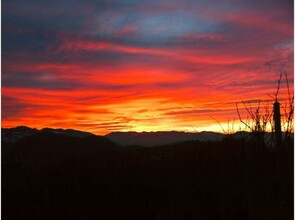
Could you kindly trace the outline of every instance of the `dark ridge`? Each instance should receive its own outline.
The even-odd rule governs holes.
[[[146,146],[167,145],[179,142],[184,142],[192,140],[207,141],[219,141],[224,138],[224,134],[213,132],[207,132],[193,133],[174,131],[160,131],[156,132],[113,132],[107,135],[106,136],[113,141],[122,145],[139,145]]]
[[[40,130],[42,131],[40,132],[52,132],[52,133],[65,135],[71,137],[86,137],[93,136],[95,135],[89,132],[80,131],[72,129],[56,129],[48,128],[44,128]]]
[[[86,137],[95,136],[94,134],[87,132],[70,129],[62,129],[44,128],[40,130],[34,128],[30,128],[25,126],[17,126],[19,127],[11,128],[2,128],[1,131],[2,142],[8,142],[13,143],[22,139],[23,138],[37,134],[44,133],[51,133],[58,134],[70,137],[78,137],[82,138]]]
[[[133,146],[119,147],[106,137],[92,136],[84,138],[70,137],[58,134],[44,132],[21,139],[15,143],[2,143],[2,219],[44,220],[61,219],[71,220],[80,219],[128,219],[133,220],[168,219],[177,219],[232,220],[241,219],[245,220],[262,219],[285,220],[293,219],[293,143],[286,145],[285,152],[279,152],[248,143],[242,140],[228,138],[215,142],[191,141],[163,146],[153,147],[145,147]]]

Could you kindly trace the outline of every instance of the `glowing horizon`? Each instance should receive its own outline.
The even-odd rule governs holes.
[[[215,119],[227,130],[227,122],[235,120],[235,129],[239,130],[245,127],[237,121],[236,102],[249,101],[255,107],[259,100],[272,100],[267,94],[275,94],[280,71],[287,71],[291,92],[294,92],[294,50],[293,1],[285,1],[273,0],[256,3],[243,0],[239,1],[223,0],[209,3],[203,0],[167,1],[121,1],[115,0],[93,4],[91,0],[65,2],[44,0],[25,3],[19,0],[13,1],[3,0],[2,8],[2,127],[13,127],[22,125],[40,129],[46,127],[83,130],[98,134],[105,134],[115,131],[199,131],[208,130],[222,132],[222,128]],[[286,86],[283,79],[278,99],[283,102],[287,97]]]

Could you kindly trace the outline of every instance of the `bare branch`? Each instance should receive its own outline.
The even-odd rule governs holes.
[[[248,128],[252,131],[254,130],[246,123],[242,120],[239,110],[238,105],[236,102],[236,107],[238,116],[241,123],[242,123]],[[248,109],[247,111],[249,112]]]
[[[225,134],[227,133],[224,129],[223,127],[218,120],[211,116],[209,117],[211,118],[217,122],[222,129]]]
[[[278,81],[277,91],[275,95],[275,99],[277,102],[277,98],[280,87],[281,79],[283,74],[284,73],[280,72],[280,77]]]
[[[288,94],[289,103],[291,103],[291,98],[289,84],[287,74],[285,71],[284,73],[286,81],[287,88]]]
[[[255,119],[255,117],[252,111],[252,108],[249,110],[246,105],[244,101],[242,101],[243,104],[245,109],[246,109],[248,113],[252,119]]]
[[[273,95],[267,94],[268,96],[275,100],[275,97]]]

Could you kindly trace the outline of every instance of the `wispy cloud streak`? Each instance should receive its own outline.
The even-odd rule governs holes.
[[[289,71],[290,87],[293,92],[293,55],[293,1],[285,0],[251,1],[241,0],[207,1],[203,0],[165,1],[122,1],[116,0],[95,2],[90,0],[81,1],[31,0],[26,2],[19,0],[11,1],[3,0],[2,7],[2,126],[7,127],[25,125],[39,128],[44,127],[68,127],[103,134],[113,131],[173,130],[212,129],[221,130],[212,119],[212,116],[222,123],[234,119],[236,114],[235,103],[244,100],[269,99],[268,94],[275,93],[279,71]],[[283,83],[280,95],[281,100],[285,99],[287,93]]]

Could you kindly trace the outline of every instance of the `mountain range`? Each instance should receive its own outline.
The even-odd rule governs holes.
[[[79,138],[94,136],[94,134],[88,132],[84,132],[76,130],[70,129],[62,129],[44,128],[40,130],[39,130],[35,128],[31,128],[24,126],[17,126],[19,127],[11,128],[2,128],[1,131],[1,138],[3,142],[8,142],[13,143],[17,141],[26,137],[42,133],[51,133],[63,135],[69,137],[81,137]]]
[[[179,132],[117,132],[102,136],[94,135],[90,133],[72,130],[54,129],[33,129],[26,127],[19,127],[10,129],[2,129],[1,158],[2,193],[1,197],[3,202],[1,207],[3,219],[41,219],[45,220],[60,219],[139,219],[143,220],[158,219],[240,219],[244,215],[251,217],[242,219],[253,219],[250,215],[258,216],[258,219],[291,219],[293,211],[293,189],[292,180],[293,142],[286,142],[286,151],[276,151],[263,147],[255,140],[250,142],[244,141],[250,134],[245,132],[239,132],[232,135],[225,135],[212,132],[191,133]],[[215,139],[222,137],[222,141],[207,141]],[[204,141],[189,141],[198,138]],[[277,213],[278,218],[274,217]]]
[[[170,144],[196,140],[199,141],[219,141],[225,138],[226,136],[225,134],[205,131],[197,133],[192,133],[176,131],[160,131],[158,132],[113,132],[106,135],[104,137],[118,144],[126,146],[127,145],[153,146],[162,145],[168,145]],[[76,137],[81,138],[92,137],[99,136],[88,132],[81,131],[70,129],[62,129],[44,128],[40,130],[35,128],[31,128],[24,126],[20,126],[13,128],[1,128],[1,137],[3,142],[13,143],[30,136],[45,133],[52,133],[68,137]],[[246,132],[238,132],[233,134],[234,138],[242,138],[246,137],[250,134]]]
[[[157,132],[113,132],[105,136],[113,141],[122,145],[138,145],[145,146],[166,145],[176,143],[196,140],[201,141],[218,141],[222,140],[225,136],[224,134],[212,132],[207,132],[193,133],[174,131],[161,131]]]

